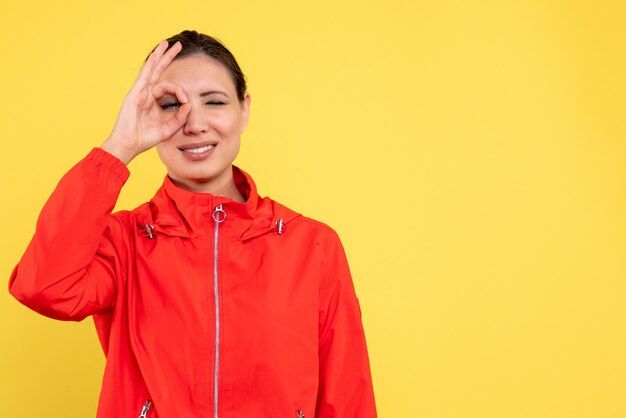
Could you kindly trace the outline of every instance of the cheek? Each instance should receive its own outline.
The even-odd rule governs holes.
[[[155,147],[160,160],[161,160],[162,163],[165,163],[163,149],[161,145],[159,144],[157,144],[156,147]]]
[[[225,135],[231,135],[240,133],[241,121],[241,115],[235,112],[224,112],[222,113],[216,114],[213,120],[213,128]]]
[[[157,153],[160,159],[163,163],[167,163],[167,160],[172,158],[174,151],[175,151],[172,145],[171,141],[166,140],[156,145],[156,147]]]

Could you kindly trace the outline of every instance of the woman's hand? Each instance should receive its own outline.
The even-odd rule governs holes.
[[[183,47],[178,42],[165,52],[168,45],[167,41],[162,41],[150,55],[139,74],[123,103],[112,132],[108,139],[102,144],[101,148],[115,156],[127,164],[136,156],[171,136],[185,124],[190,109],[190,105],[181,87],[165,81],[158,81],[161,74]],[[167,94],[175,96],[178,100],[182,104],[174,115],[165,120],[156,101]]]

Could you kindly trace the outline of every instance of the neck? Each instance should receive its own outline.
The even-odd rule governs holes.
[[[238,202],[245,202],[245,199],[236,186],[231,170],[227,170],[222,177],[206,180],[198,180],[178,179],[170,174],[169,177],[176,186],[186,190],[198,193],[207,193],[217,196],[226,197]]]

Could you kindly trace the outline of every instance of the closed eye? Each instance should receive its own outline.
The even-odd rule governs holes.
[[[219,101],[209,101],[204,104],[211,105],[225,105],[225,102]]]

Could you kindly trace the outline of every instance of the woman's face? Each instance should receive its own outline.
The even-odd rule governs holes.
[[[240,147],[240,135],[246,127],[249,113],[250,98],[247,93],[243,102],[238,101],[235,85],[228,70],[220,63],[204,55],[192,55],[172,61],[162,73],[160,79],[181,86],[191,106],[186,123],[171,137],[156,146],[160,158],[167,168],[170,178],[179,186],[192,191],[211,192],[225,188],[232,182],[232,163],[237,155]],[[157,110],[163,119],[172,117],[180,105],[175,96],[167,94],[157,100]]]

